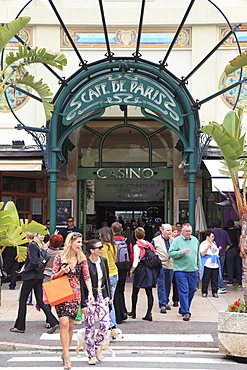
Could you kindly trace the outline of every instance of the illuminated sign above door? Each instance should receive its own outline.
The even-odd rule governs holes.
[[[99,168],[96,173],[98,178],[101,179],[135,179],[133,178],[140,179],[151,179],[154,175],[154,171],[150,168],[120,168],[116,169],[104,168]]]
[[[138,106],[149,109],[163,116],[169,122],[178,126],[183,125],[183,116],[175,96],[171,91],[159,82],[146,76],[133,72],[113,72],[94,79],[82,87],[69,102],[66,107],[63,114],[63,124],[68,126],[80,117],[94,110],[112,105],[129,105]]]

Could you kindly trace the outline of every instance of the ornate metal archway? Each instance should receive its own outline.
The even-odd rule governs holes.
[[[106,50],[105,58],[89,64],[82,57],[59,13],[53,0],[46,0],[51,8],[64,31],[80,63],[80,67],[73,75],[66,79],[61,78],[50,67],[46,66],[57,78],[61,85],[55,96],[54,101],[55,108],[52,120],[46,123],[45,128],[26,127],[14,113],[19,122],[18,129],[24,129],[31,134],[43,151],[46,167],[50,175],[50,210],[51,230],[55,230],[57,176],[58,172],[58,162],[64,163],[70,135],[75,129],[93,119],[102,116],[107,106],[114,105],[130,105],[139,106],[144,116],[158,121],[173,131],[179,137],[183,153],[181,163],[186,164],[185,169],[188,176],[189,208],[189,221],[194,227],[195,207],[195,177],[201,161],[202,154],[210,139],[200,133],[200,125],[198,111],[202,104],[239,84],[239,94],[241,87],[241,74],[237,83],[200,101],[194,101],[186,85],[187,82],[193,75],[214,53],[230,36],[234,35],[240,52],[240,48],[235,32],[239,26],[232,27],[230,23],[226,17],[213,1],[206,0],[219,11],[229,27],[229,31],[220,41],[190,72],[187,76],[180,78],[176,77],[168,70],[167,61],[183,27],[196,1],[191,0],[188,6],[166,53],[163,60],[157,64],[141,58],[140,49],[144,15],[146,0],[141,0],[140,16],[135,51],[132,56],[120,57],[115,57],[111,50],[103,5],[103,0],[99,0],[99,6],[104,33]],[[29,0],[16,17],[20,16],[22,12],[33,0]]]

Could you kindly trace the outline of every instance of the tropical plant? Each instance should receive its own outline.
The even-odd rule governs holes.
[[[26,258],[27,248],[23,245],[28,242],[25,235],[26,231],[38,233],[46,235],[47,233],[45,226],[32,220],[30,223],[26,220],[19,219],[19,216],[14,202],[10,201],[6,203],[6,204],[3,210],[4,202],[0,202],[0,244],[1,248],[0,251],[0,255],[6,247],[11,246],[16,248],[17,254],[16,260],[19,262],[25,261]]]
[[[234,191],[234,198],[230,193],[226,194],[222,192],[221,193],[229,203],[231,203],[235,211],[239,218],[241,227],[240,247],[240,251],[242,259],[243,271],[243,291],[245,306],[247,308],[247,205],[246,190],[247,168],[247,158],[244,157],[245,151],[245,133],[242,135],[242,124],[243,110],[239,110],[238,112],[232,111],[228,112],[224,120],[222,125],[215,122],[211,122],[202,128],[201,131],[211,136],[218,146],[224,159],[225,167],[220,171],[224,174],[227,174],[232,180]],[[244,179],[243,188],[240,188],[239,178],[240,172]]]
[[[247,312],[247,199],[246,195],[247,165],[247,158],[244,156],[246,152],[245,143],[245,133],[242,133],[242,127],[243,109],[240,109],[236,112],[232,111],[228,112],[224,119],[223,124],[221,125],[215,122],[211,122],[202,128],[201,131],[211,136],[217,144],[224,159],[224,168],[220,171],[231,178],[235,195],[234,199],[230,193],[226,194],[220,191],[221,195],[225,196],[225,201],[220,204],[222,205],[231,204],[239,218],[241,227],[240,248],[240,254],[242,258],[243,275],[242,279],[245,308],[245,312]],[[239,55],[227,64],[224,71],[227,75],[247,65],[247,51],[244,51]],[[240,172],[244,181],[242,189],[240,188],[239,179]]]
[[[41,48],[35,47],[34,49],[30,49],[27,45],[19,45],[18,49],[15,53],[11,52],[5,57],[3,69],[0,69],[0,98],[10,86],[15,88],[18,85],[25,85],[31,87],[40,97],[44,106],[46,118],[48,120],[52,117],[53,104],[51,103],[53,94],[47,84],[43,83],[43,78],[36,82],[33,76],[26,72],[25,67],[38,63],[48,64],[61,70],[67,65],[67,60],[64,54],[48,52],[45,48]],[[10,40],[25,26],[29,23],[31,17],[20,17],[5,25],[0,25],[0,51],[1,53]]]

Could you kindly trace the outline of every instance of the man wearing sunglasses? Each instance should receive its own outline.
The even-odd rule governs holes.
[[[77,232],[81,234],[82,234],[82,230],[75,226],[74,223],[74,219],[71,215],[69,218],[68,216],[67,223],[68,226],[67,227],[62,229],[61,231],[60,229],[60,234],[63,236],[64,240],[66,239],[67,235],[71,233],[72,232]]]

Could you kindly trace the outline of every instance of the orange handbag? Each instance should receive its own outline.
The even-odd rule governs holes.
[[[68,277],[65,275],[56,279],[43,283],[43,288],[47,297],[48,301],[51,306],[54,306],[60,303],[62,303],[71,299],[74,298],[74,294],[69,282]]]

